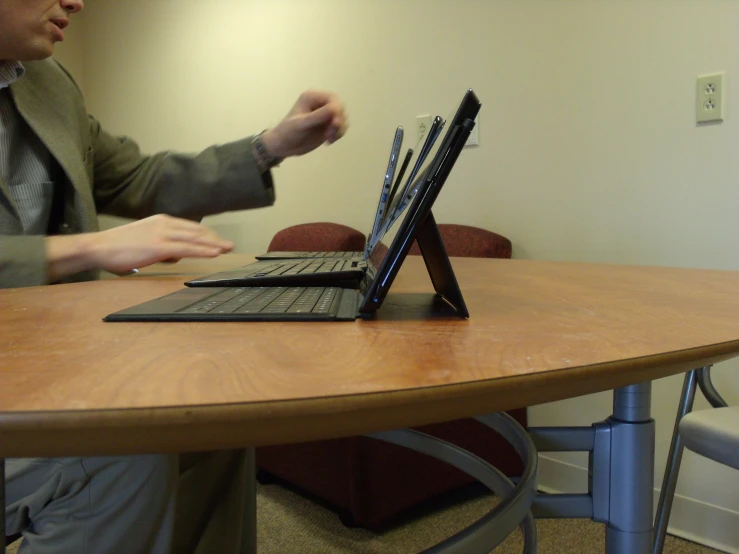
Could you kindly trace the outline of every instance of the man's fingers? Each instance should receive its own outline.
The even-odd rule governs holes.
[[[343,104],[335,94],[319,91],[306,91],[301,95],[291,111],[279,125],[265,133],[262,139],[268,151],[280,158],[302,154],[312,151],[323,142],[334,142],[343,136],[346,131],[347,123]]]
[[[177,229],[169,230],[166,234],[166,238],[169,240],[197,244],[212,247],[217,247],[225,251],[229,251],[233,250],[234,246],[232,242],[220,237],[205,227],[200,227],[196,229]]]
[[[169,245],[161,254],[159,261],[178,260],[189,258],[215,258],[223,253],[221,248],[190,243],[174,242]]]
[[[326,130],[325,134],[325,138],[328,143],[333,143],[335,142],[344,136],[348,127],[348,122],[346,119],[336,117],[333,121],[331,125]]]
[[[221,248],[223,251],[230,251],[235,247],[232,242],[222,238],[209,228],[199,223],[184,219],[169,217],[169,216],[162,220],[163,222],[162,226],[158,228],[161,235],[165,240],[196,243],[201,245]]]
[[[334,94],[322,91],[310,90],[302,93],[299,98],[297,104],[302,111],[312,112],[336,100]]]
[[[301,130],[308,130],[320,126],[328,125],[335,118],[334,106],[327,104],[320,108],[305,115],[297,116],[299,119],[299,126]]]

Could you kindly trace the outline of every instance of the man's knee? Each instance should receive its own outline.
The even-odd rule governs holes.
[[[137,455],[128,456],[97,458],[82,458],[81,463],[84,471],[101,492],[110,489],[130,495],[154,497],[167,496],[176,488],[178,473],[178,455]]]
[[[178,457],[174,455],[135,456],[27,460],[25,465],[20,464],[12,483],[19,487],[19,497],[10,507],[10,531],[16,532],[28,529],[34,530],[24,539],[28,552],[79,552],[104,553],[121,551],[119,545],[128,544],[134,552],[170,552],[178,474]]]

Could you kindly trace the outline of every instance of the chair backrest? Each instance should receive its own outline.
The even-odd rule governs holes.
[[[371,261],[376,268],[379,268],[381,264],[388,252],[389,249],[381,240],[376,246],[370,257]]]
[[[496,233],[480,228],[471,226],[454,224],[437,224],[446,250],[449,256],[462,257],[501,258],[511,258],[512,252],[512,245],[509,239]],[[410,255],[420,255],[419,245],[415,241],[410,251]]]
[[[298,251],[302,252],[309,251],[363,251],[365,246],[365,237],[360,231],[341,224],[326,222],[318,222],[295,225],[284,229],[276,233],[269,245],[268,251]]]
[[[458,257],[511,258],[512,254],[512,245],[510,240],[503,236],[484,229],[470,226],[454,224],[437,224],[448,255]],[[378,267],[388,252],[388,248],[384,243],[379,242],[371,258],[374,265]],[[420,248],[415,240],[408,254],[413,255],[420,255]]]

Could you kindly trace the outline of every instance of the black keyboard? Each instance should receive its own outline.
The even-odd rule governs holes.
[[[303,255],[298,257],[323,258],[341,258],[346,259],[357,258],[361,258],[362,254],[361,252],[307,252]]]
[[[356,267],[357,262],[353,262],[342,259],[333,259],[326,261],[319,260],[289,261],[284,261],[271,265],[257,269],[253,273],[245,275],[249,277],[278,276],[330,272],[338,271],[347,268]]]
[[[277,314],[282,313],[328,313],[340,289],[336,287],[238,287],[227,289],[178,310],[178,313],[187,313],[191,314],[204,313],[220,314],[245,313]]]
[[[356,260],[363,260],[363,252],[359,251],[316,251],[306,252],[284,251],[274,251],[255,256],[259,260],[294,260],[317,259],[333,259]]]

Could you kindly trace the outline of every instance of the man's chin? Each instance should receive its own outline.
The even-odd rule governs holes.
[[[19,61],[25,62],[36,61],[47,59],[53,56],[55,46],[53,42],[38,44],[24,52]]]

